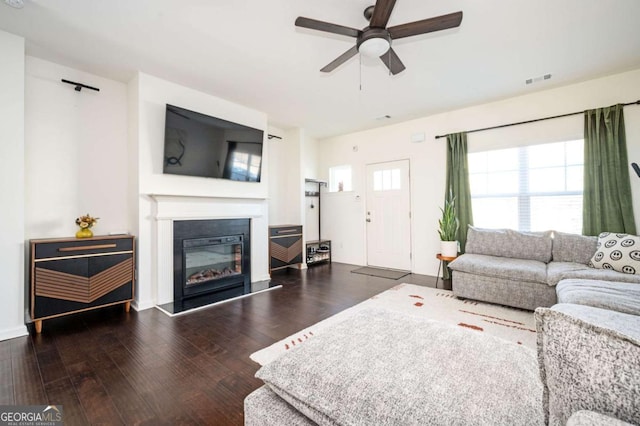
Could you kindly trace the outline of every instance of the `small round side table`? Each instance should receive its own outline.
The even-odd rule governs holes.
[[[437,259],[440,260],[437,277],[436,282],[436,288],[438,288],[438,283],[442,266],[449,267],[445,264],[457,259],[458,256],[454,256],[452,257],[448,256],[444,256],[440,253],[439,253],[435,255]],[[444,288],[444,278],[443,280],[443,290]]]

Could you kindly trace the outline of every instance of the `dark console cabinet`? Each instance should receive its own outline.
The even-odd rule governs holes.
[[[83,239],[39,239],[30,241],[30,312],[37,333],[41,332],[43,320],[69,314],[122,303],[128,313],[134,295],[135,259],[134,237],[129,235],[96,237]]]
[[[269,271],[287,267],[291,265],[302,264],[303,260],[302,245],[302,226],[298,225],[280,225],[278,226],[269,226],[269,233],[270,237],[269,244]]]

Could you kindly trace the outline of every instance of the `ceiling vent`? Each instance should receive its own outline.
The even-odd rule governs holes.
[[[525,80],[525,82],[527,85],[535,83],[538,83],[550,79],[552,75],[550,74],[546,74],[544,75],[531,78]]]

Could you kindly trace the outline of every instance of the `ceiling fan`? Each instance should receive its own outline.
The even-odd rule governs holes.
[[[404,24],[386,28],[387,24],[395,4],[396,0],[377,0],[375,6],[369,6],[364,11],[364,16],[371,24],[361,30],[304,17],[298,17],[295,22],[295,26],[348,36],[356,38],[356,45],[345,52],[333,61],[320,70],[324,72],[331,72],[358,53],[373,57],[378,56],[393,75],[398,74],[406,68],[391,46],[393,41],[398,39],[456,27],[460,25],[463,15],[461,11],[453,13]]]

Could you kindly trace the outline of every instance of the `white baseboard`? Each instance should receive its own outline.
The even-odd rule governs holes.
[[[132,301],[131,305],[136,311],[140,311],[148,309],[150,309],[156,306],[154,302],[152,300],[142,301],[142,302],[133,300],[135,301]]]
[[[7,340],[19,337],[27,336],[29,334],[26,325],[22,325],[11,329],[0,330],[0,341]]]
[[[263,275],[255,277],[257,279],[252,279],[251,281],[252,283],[255,282],[267,281],[271,279],[270,275],[268,273]],[[252,278],[254,278],[253,276]]]

